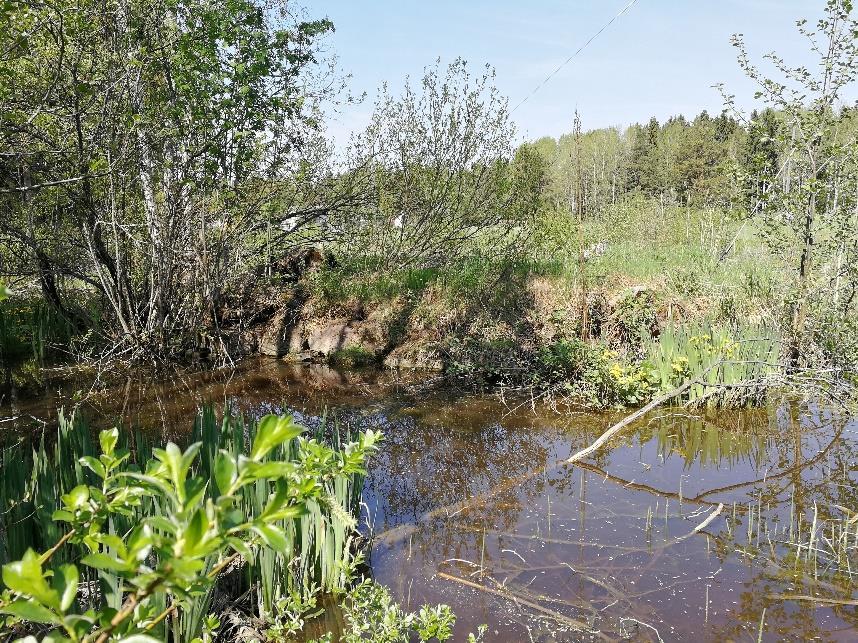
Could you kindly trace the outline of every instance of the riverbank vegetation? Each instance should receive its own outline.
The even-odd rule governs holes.
[[[102,431],[95,445],[89,425],[78,416],[60,416],[57,433],[50,442],[12,444],[4,448],[0,494],[0,559],[4,589],[0,602],[0,626],[5,635],[49,641],[143,641],[280,640],[298,633],[315,614],[319,596],[347,596],[345,618],[356,641],[369,632],[379,640],[400,641],[414,630],[422,640],[448,640],[456,617],[443,605],[409,615],[393,603],[385,590],[367,581],[360,583],[364,541],[357,529],[365,461],[382,436],[371,431],[346,435],[322,422],[310,437],[288,417],[266,416],[256,423],[226,412],[221,420],[207,407],[198,414],[187,447],[155,448],[145,433],[114,429]]]
[[[3,144],[2,273],[17,293],[0,311],[7,394],[13,388],[9,365],[25,358],[98,359],[102,363],[228,362],[258,350],[279,356],[313,348],[304,328],[338,318],[355,327],[374,314],[379,327],[320,349],[336,361],[440,367],[461,381],[564,392],[579,402],[608,406],[642,402],[670,380],[650,356],[681,351],[664,331],[688,324],[740,344],[757,334],[781,372],[828,367],[841,376],[855,367],[856,212],[855,111],[842,102],[854,79],[856,57],[850,4],[830,1],[817,27],[799,26],[817,47],[819,68],[793,68],[774,55],[768,76],[749,59],[742,40],[735,40],[741,67],[759,86],[760,110],[742,115],[726,89],[724,113],[585,132],[577,115],[571,134],[517,145],[507,103],[494,87],[492,69],[474,70],[461,60],[427,67],[423,78],[398,93],[382,90],[367,128],[338,153],[323,140],[322,105],[347,98],[336,90],[338,73],[322,52],[330,22],[300,19],[286,7],[271,13],[249,1],[217,9],[192,3],[102,13],[95,4],[75,7],[14,4],[4,9]],[[753,374],[718,368],[722,383]]]
[[[577,113],[567,135],[521,143],[491,68],[436,61],[398,91],[382,87],[368,126],[339,148],[325,137],[325,111],[350,100],[335,60],[325,54],[333,23],[286,2],[230,1],[40,3],[11,1],[0,5],[0,276],[0,354],[3,402],[20,394],[26,380],[48,362],[110,368],[234,365],[238,358],[260,353],[294,361],[325,361],[339,368],[432,369],[454,386],[518,393],[561,409],[643,407],[561,464],[576,464],[647,411],[671,400],[698,406],[759,406],[774,388],[839,402],[854,396],[858,359],[858,108],[847,104],[858,72],[858,26],[849,0],[827,0],[816,24],[798,23],[815,57],[814,67],[793,67],[773,53],[759,68],[735,36],[739,66],[758,87],[759,110],[744,115],[724,87],[724,111],[585,132]],[[321,425],[311,437],[287,415],[250,418],[204,409],[185,444],[156,444],[151,435],[117,428],[95,434],[79,414],[60,415],[58,432],[4,445],[0,473],[0,628],[27,641],[188,641],[285,639],[300,634],[330,596],[340,601],[344,641],[449,640],[456,619],[449,607],[402,608],[386,589],[362,578],[363,543],[358,527],[365,460],[381,436]],[[820,513],[811,526],[788,524],[795,565],[842,576],[854,549],[854,511]],[[764,557],[765,511],[747,507],[749,555]],[[456,576],[453,580],[491,594],[506,593]]]

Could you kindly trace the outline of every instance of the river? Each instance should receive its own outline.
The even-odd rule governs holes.
[[[849,521],[858,507],[858,423],[819,405],[773,400],[767,408],[736,411],[661,409],[651,413],[596,457],[573,466],[558,463],[593,440],[623,414],[553,410],[527,399],[458,392],[418,373],[402,378],[390,372],[339,372],[320,366],[295,366],[263,359],[244,362],[238,370],[157,378],[143,376],[93,387],[91,376],[49,378],[40,397],[0,407],[4,431],[31,430],[82,398],[85,412],[105,425],[118,419],[170,438],[180,437],[200,403],[226,404],[254,416],[285,409],[307,423],[325,413],[339,421],[383,430],[384,446],[369,464],[361,529],[375,538],[367,560],[374,578],[389,587],[403,606],[413,610],[425,603],[448,603],[458,615],[457,633],[488,625],[487,641],[661,640],[666,641],[857,640],[858,630],[853,571],[858,572],[858,520]],[[311,629],[337,622],[336,613]]]

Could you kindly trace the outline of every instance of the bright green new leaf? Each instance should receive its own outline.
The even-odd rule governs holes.
[[[189,525],[184,534],[184,553],[188,555],[192,555],[197,547],[203,539],[210,525],[208,518],[204,509],[200,508],[194,514]]]
[[[287,539],[282,529],[273,525],[253,525],[252,530],[260,536],[265,544],[272,549],[279,552],[284,552],[288,545]]]
[[[266,515],[266,519],[274,521],[289,520],[297,518],[307,514],[307,510],[305,505],[302,503],[283,507]]]
[[[115,447],[118,441],[119,434],[118,429],[114,428],[113,429],[101,431],[99,435],[99,439],[102,452],[106,455],[113,455]]]
[[[258,461],[265,457],[271,450],[287,441],[297,437],[304,430],[299,425],[295,424],[290,416],[283,416],[267,415],[259,423],[251,452],[251,459]]]
[[[177,531],[177,525],[164,516],[152,516],[147,518],[146,519],[146,524],[152,528],[170,534],[175,534]]]
[[[53,611],[34,601],[30,600],[21,600],[19,599],[11,603],[0,609],[0,613],[10,615],[28,621],[36,623],[59,625],[62,621]]]
[[[77,509],[82,507],[88,502],[90,495],[88,485],[78,485],[67,494],[63,495],[61,499],[65,507],[72,509]]]
[[[103,464],[97,459],[91,456],[85,456],[80,459],[80,463],[90,469],[98,476],[103,479],[106,477],[106,470]]]
[[[79,583],[79,573],[77,568],[71,564],[64,564],[59,568],[59,573],[55,574],[53,584],[60,597],[60,607],[64,612],[70,609],[76,599]]]
[[[152,531],[149,524],[145,523],[134,528],[129,536],[127,540],[127,548],[126,559],[134,558],[138,561],[144,560],[151,550],[153,540]]]
[[[234,458],[225,450],[220,450],[216,458],[214,466],[214,474],[216,483],[221,494],[226,493],[230,488],[235,478],[236,466]]]
[[[74,514],[68,511],[62,510],[58,510],[52,513],[52,520],[56,521],[71,522],[74,520]]]
[[[3,582],[9,589],[33,598],[44,605],[53,608],[59,607],[59,597],[56,591],[50,588],[43,572],[39,557],[32,549],[28,549],[21,560],[13,562],[3,566],[2,573]]]
[[[94,553],[86,556],[81,560],[82,564],[98,569],[117,572],[129,571],[129,565],[123,561],[104,553]]]
[[[184,504],[186,500],[186,488],[185,483],[191,465],[202,445],[199,441],[189,446],[187,450],[183,453],[175,443],[170,442],[165,449],[156,449],[152,452],[158,460],[162,462],[167,469],[170,478],[175,488],[176,493],[180,502]]]
[[[296,465],[291,462],[283,462],[279,461],[267,462],[256,462],[248,461],[243,468],[242,473],[242,479],[247,482],[262,479],[275,479],[287,477],[296,471]]]

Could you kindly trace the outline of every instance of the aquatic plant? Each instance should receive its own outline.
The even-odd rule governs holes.
[[[540,350],[533,371],[533,381],[540,388],[548,388],[554,392],[563,394],[575,401],[596,408],[621,407],[638,405],[647,402],[658,389],[657,381],[648,364],[629,360],[617,351],[609,349],[602,343],[587,343],[577,339],[561,339]]]
[[[378,584],[366,579],[352,589],[345,605],[346,627],[341,640],[345,643],[357,643],[368,640],[378,643],[406,643],[416,637],[421,642],[436,640],[442,642],[452,639],[456,616],[448,606],[442,605],[435,607],[424,606],[417,612],[407,612],[393,600],[389,590]],[[486,626],[481,626],[476,634],[468,634],[467,643],[476,643],[482,639],[486,630]]]
[[[283,597],[345,590],[360,559],[354,550],[355,518],[363,482],[363,461],[380,436],[376,433],[343,436],[336,426],[323,444],[326,423],[321,423],[313,438],[299,435],[305,430],[286,418],[265,417],[257,424],[226,412],[221,423],[209,407],[198,414],[187,451],[171,443],[166,449],[153,449],[145,435],[122,433],[116,429],[100,433],[100,451],[92,445],[88,426],[80,419],[61,416],[55,445],[46,448],[44,436],[29,456],[21,443],[4,450],[1,491],[0,540],[6,587],[0,609],[6,616],[5,631],[20,621],[33,621],[62,627],[70,640],[93,640],[91,629],[108,636],[148,632],[176,642],[196,640],[216,625],[208,616],[215,592],[251,596],[250,606],[257,617],[272,615]],[[49,575],[68,579],[60,601],[50,589]],[[77,596],[90,609],[81,616],[66,595],[73,597]],[[219,582],[227,571],[239,572],[240,581]],[[138,607],[126,610],[130,595]]]
[[[695,381],[685,395],[685,400],[692,403],[718,405],[740,405],[762,402],[770,377],[779,371],[781,346],[778,336],[767,327],[748,325],[734,330],[711,324],[695,324],[682,326],[668,326],[657,339],[651,340],[647,347],[647,360],[662,391],[670,390],[683,380],[690,379]]]
[[[77,334],[77,330],[72,322],[55,308],[42,300],[23,300],[19,298],[13,298],[0,302],[0,358],[8,364],[30,357],[43,361],[56,346],[70,347]]]

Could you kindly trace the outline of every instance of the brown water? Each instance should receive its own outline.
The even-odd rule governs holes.
[[[170,435],[190,424],[188,417],[201,402],[223,402],[256,415],[286,407],[312,417],[326,408],[346,421],[384,430],[384,448],[372,461],[365,493],[365,528],[376,536],[369,561],[374,578],[391,588],[396,598],[412,610],[424,603],[448,603],[458,615],[458,641],[481,623],[489,624],[488,641],[661,640],[667,641],[858,640],[858,607],[783,597],[803,594],[838,601],[856,599],[851,571],[858,571],[858,524],[836,519],[858,509],[858,424],[812,405],[774,404],[765,410],[691,412],[681,409],[655,411],[596,458],[574,467],[556,464],[593,440],[620,415],[559,413],[490,396],[461,395],[422,387],[422,376],[407,383],[388,373],[341,374],[321,367],[289,367],[274,361],[255,361],[235,372],[185,376],[168,381],[133,381],[105,388],[87,402],[90,412],[144,424]],[[34,417],[48,420],[79,384],[67,382],[47,398],[0,411],[18,419],[5,425],[21,428]]]

